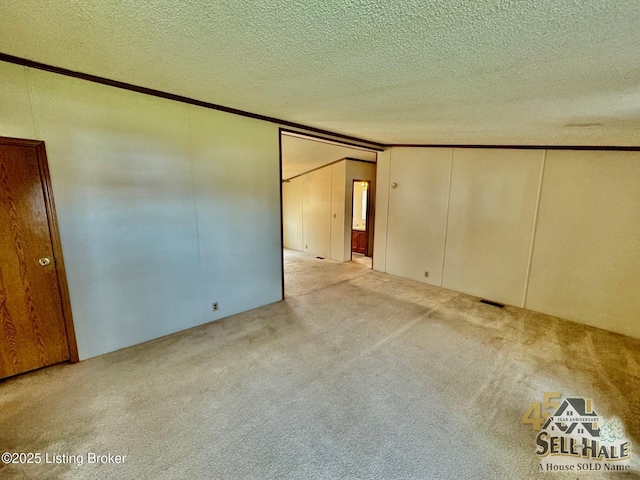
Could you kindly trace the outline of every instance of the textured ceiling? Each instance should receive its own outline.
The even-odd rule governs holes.
[[[282,135],[282,178],[287,179],[347,157],[357,159],[371,161],[376,161],[377,157],[375,152],[356,148],[351,148],[328,143],[321,141],[313,140],[286,135]]]
[[[640,0],[246,0],[242,1],[106,0],[1,0],[0,5],[0,52],[321,128],[386,143],[639,145],[640,139]]]

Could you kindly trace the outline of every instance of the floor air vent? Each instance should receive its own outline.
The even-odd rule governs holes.
[[[504,308],[505,305],[500,303],[484,299],[481,299],[480,302],[485,304],[499,308]]]

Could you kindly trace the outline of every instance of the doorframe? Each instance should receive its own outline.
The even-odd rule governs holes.
[[[366,227],[367,241],[367,254],[364,255],[368,257],[370,255],[367,255],[370,249],[370,238],[371,240],[370,222],[371,214],[370,216],[371,202],[371,190],[372,180],[363,180],[353,179],[352,183],[351,202],[351,209],[350,230],[351,234],[350,236],[350,240],[352,243],[353,229],[354,205],[354,196],[355,186],[356,182],[367,183],[367,206],[365,223]],[[350,248],[350,261],[352,261],[353,257],[352,245]],[[372,255],[371,257],[373,262]]]
[[[79,359],[70,299],[60,237],[59,232],[48,163],[44,141],[12,138],[0,136],[0,144],[18,146],[31,147],[35,149],[40,178],[43,189],[45,207],[54,257],[54,262],[64,321],[69,351],[70,363],[77,363]]]

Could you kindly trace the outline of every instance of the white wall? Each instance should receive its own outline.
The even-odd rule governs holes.
[[[564,151],[548,151],[545,167],[526,304],[526,308],[543,312],[640,338],[640,152]]]
[[[386,272],[386,266],[387,241],[388,229],[388,220],[389,216],[388,212],[390,196],[390,174],[391,154],[392,148],[378,153],[376,165],[376,182],[377,186],[375,198],[376,210],[376,215],[374,227],[375,236],[375,240],[373,248],[373,268],[379,271]]]
[[[375,269],[549,314],[640,338],[640,209],[640,152],[394,147],[379,155],[376,236]],[[442,257],[444,261],[441,279],[431,273]],[[391,182],[398,182],[398,188],[390,189]],[[452,166],[448,177],[447,158]],[[424,270],[430,270],[429,278],[424,277]]]
[[[450,189],[450,202],[447,226],[446,247],[442,286],[456,291],[471,292],[475,295],[512,305],[520,305],[523,301],[541,170],[544,152],[539,150],[454,149]]]
[[[205,321],[213,319],[212,302],[219,300],[222,311],[215,316],[223,317],[274,302],[282,299],[282,267],[280,221],[280,189],[278,135],[277,126],[240,116],[224,114],[207,109],[190,107],[192,162],[202,280],[202,304]]]
[[[331,237],[331,259],[342,262],[350,260],[350,257],[344,257],[345,241],[344,226],[349,218],[345,210],[346,192],[346,185],[345,181],[346,177],[347,161],[341,161],[330,166],[332,175],[331,217],[330,221]]]
[[[0,135],[45,140],[65,262],[80,358],[95,356],[279,300],[281,296],[278,130],[275,125],[0,62]],[[211,302],[219,301],[220,311],[213,313]]]
[[[303,251],[303,235],[302,188],[302,177],[297,177],[282,184],[283,194],[283,239],[284,247],[300,251]]]
[[[390,176],[397,185],[396,189],[391,189],[388,198],[387,272],[396,275],[436,285],[442,285],[442,270],[449,191],[449,180],[451,171],[452,149],[392,149],[391,155]],[[424,276],[428,270],[429,277]]]
[[[331,253],[331,199],[332,177],[331,166],[305,174],[302,178],[303,191],[302,200],[303,222],[303,251],[325,258],[329,258]]]

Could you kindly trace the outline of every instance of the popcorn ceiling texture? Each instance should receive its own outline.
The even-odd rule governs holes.
[[[640,145],[640,3],[636,0],[538,0],[534,1],[494,0],[421,0],[261,0],[201,2],[94,0],[43,2],[39,0],[3,0],[0,18],[0,51],[54,65],[386,143],[525,144],[568,145]]]

